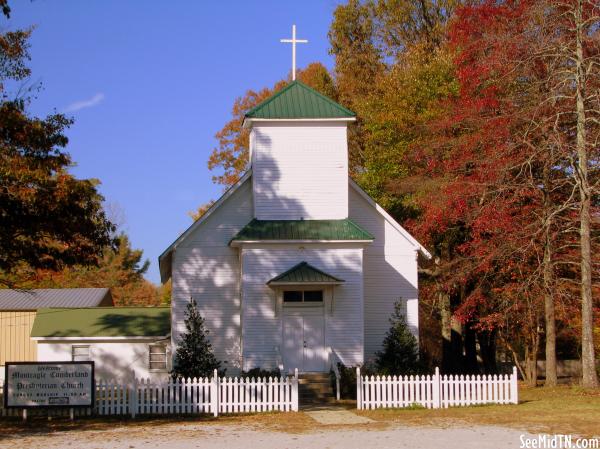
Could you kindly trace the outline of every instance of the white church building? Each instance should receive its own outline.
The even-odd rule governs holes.
[[[337,360],[350,367],[369,361],[381,347],[395,303],[400,300],[405,306],[407,323],[418,336],[418,289],[417,262],[418,254],[429,257],[428,251],[355,183],[348,175],[347,125],[356,119],[352,112],[298,81],[293,81],[283,89],[247,113],[243,124],[250,132],[249,170],[207,212],[169,246],[159,258],[162,282],[172,279],[171,333],[173,353],[184,327],[186,306],[193,297],[206,323],[216,356],[231,374],[254,368],[326,372]]]

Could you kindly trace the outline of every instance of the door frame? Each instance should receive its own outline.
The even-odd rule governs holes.
[[[319,303],[318,305],[302,303],[303,304],[292,304],[282,307],[281,320],[281,336],[280,353],[282,361],[285,361],[286,357],[284,353],[285,349],[285,320],[287,315],[300,315],[302,318],[303,327],[302,331],[304,336],[304,316],[308,315],[321,316],[323,320],[323,327],[322,331],[323,339],[322,347],[323,367],[321,371],[314,371],[317,372],[327,372],[328,369],[327,364],[327,315],[325,312],[326,308],[323,303]],[[298,368],[299,372],[309,372],[304,370],[304,347],[302,353],[302,367],[285,367],[285,362],[284,367],[289,371],[291,369]]]

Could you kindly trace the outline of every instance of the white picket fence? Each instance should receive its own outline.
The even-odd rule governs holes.
[[[213,378],[173,379],[161,382],[153,382],[149,380],[135,380],[129,384],[116,381],[97,381],[94,413],[100,415],[129,415],[133,417],[140,415],[195,414],[209,413],[215,416],[226,413],[239,413],[277,411],[298,411],[298,376],[297,369],[294,376],[277,378],[219,377],[215,369]],[[19,410],[6,410],[0,408],[0,416],[18,416]],[[78,409],[76,415],[88,414],[89,410]]]
[[[428,408],[445,408],[453,406],[463,406],[487,404],[518,404],[517,371],[515,366],[511,375],[440,375],[437,367],[434,375],[416,376],[361,376],[359,367],[357,370],[357,409],[396,408],[410,407],[416,405]]]

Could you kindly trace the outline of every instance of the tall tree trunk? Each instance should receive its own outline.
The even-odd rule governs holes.
[[[497,374],[498,370],[496,358],[496,352],[497,348],[496,341],[497,330],[493,330],[489,331],[485,330],[477,332],[477,338],[479,345],[481,357],[483,365],[483,374]]]
[[[575,13],[576,39],[576,70],[575,75],[576,91],[577,137],[576,143],[578,163],[577,168],[577,179],[580,197],[580,232],[581,272],[582,330],[582,386],[588,388],[598,387],[598,381],[595,364],[595,355],[593,337],[593,308],[592,285],[591,240],[590,222],[591,218],[590,208],[591,204],[591,188],[588,177],[588,160],[586,136],[586,114],[584,97],[585,77],[583,47],[583,0],[578,0]]]
[[[545,386],[549,387],[553,387],[557,385],[557,370],[556,347],[556,337],[555,314],[554,297],[551,288],[551,274],[550,255],[551,251],[549,248],[550,243],[546,240],[546,247],[544,251],[544,278],[545,290],[544,294],[545,314],[545,357],[546,361],[545,378]]]
[[[465,324],[464,337],[465,359],[465,369],[467,374],[477,374],[480,372],[479,370],[477,358],[477,349],[476,334],[472,327],[474,323],[469,322]]]
[[[453,315],[451,318],[451,343],[452,361],[453,365],[452,372],[456,374],[465,372],[465,367],[463,351],[464,350],[463,331],[463,325],[460,320]]]
[[[539,345],[539,332],[535,331],[535,335],[531,335],[532,340],[531,343],[531,348],[527,347],[525,355],[528,374],[527,382],[529,386],[535,387],[537,386],[538,370],[537,365]]]
[[[449,373],[453,371],[452,337],[451,318],[452,315],[450,298],[449,294],[443,291],[438,292],[439,309],[441,321],[442,349],[442,373]]]
[[[556,337],[555,309],[553,289],[552,243],[551,234],[551,223],[549,219],[550,211],[550,183],[549,168],[546,163],[543,171],[544,193],[544,202],[545,216],[543,270],[544,294],[545,324],[545,358],[546,362],[545,377],[545,386],[549,387],[553,387],[557,385]]]

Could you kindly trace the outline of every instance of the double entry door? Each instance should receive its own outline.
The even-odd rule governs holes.
[[[326,370],[325,329],[323,307],[285,307],[283,315],[283,359],[286,370],[292,370],[296,368],[301,372],[322,372]]]

